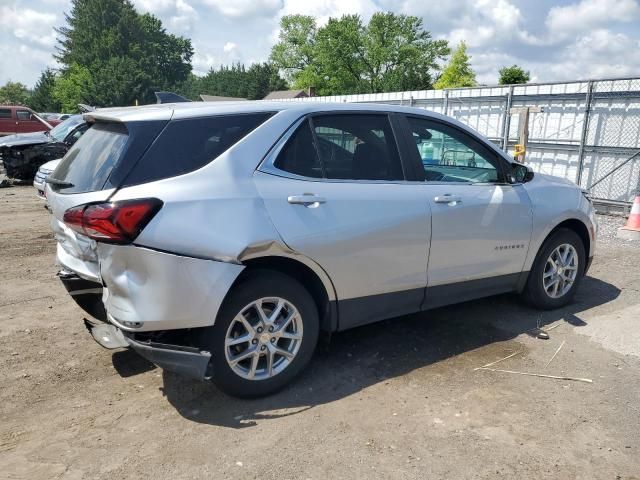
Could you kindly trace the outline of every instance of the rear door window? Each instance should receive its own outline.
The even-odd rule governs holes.
[[[384,180],[391,181],[404,180],[401,162],[394,135],[387,115],[375,114],[339,114],[313,116],[309,121],[305,121],[291,137],[274,162],[274,167],[287,172],[306,177],[346,180]]]
[[[12,113],[11,109],[0,109],[0,119],[8,119],[12,118]]]
[[[400,158],[389,120],[387,115],[363,114],[342,114],[338,115],[324,115],[313,117],[312,122],[315,134],[318,141],[318,149],[327,179],[367,180],[386,180],[391,181],[404,180]]]
[[[248,114],[226,115],[212,117],[185,119],[171,121],[162,132],[143,157],[124,180],[123,186],[129,186],[184,174],[197,170],[215,159],[243,138],[274,114],[270,112],[262,112]]]

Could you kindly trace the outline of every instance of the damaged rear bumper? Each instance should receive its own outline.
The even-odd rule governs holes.
[[[124,335],[131,348],[143,357],[164,370],[173,372],[180,375],[200,380],[205,380],[210,378],[209,369],[211,354],[194,347],[166,344],[149,341],[139,341],[128,335]]]
[[[130,348],[147,360],[164,370],[195,379],[204,380],[210,378],[209,369],[211,354],[195,347],[156,342],[149,339],[137,339],[135,335],[121,330],[112,324],[101,322],[93,322],[85,319],[85,325],[97,343],[107,349]]]

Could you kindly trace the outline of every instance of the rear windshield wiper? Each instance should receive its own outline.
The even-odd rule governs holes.
[[[50,176],[45,179],[45,183],[47,183],[55,186],[60,189],[71,188],[75,186],[74,184],[61,180],[53,178]]]

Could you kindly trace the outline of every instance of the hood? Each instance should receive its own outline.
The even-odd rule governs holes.
[[[5,147],[21,146],[25,145],[46,143],[50,141],[50,137],[43,132],[34,132],[28,133],[15,134],[3,137],[0,138],[0,147],[7,146]]]
[[[57,159],[49,161],[40,166],[41,171],[42,170],[46,170],[53,171],[58,165],[61,162],[62,158],[58,159]]]
[[[535,172],[534,177],[534,181],[537,177],[545,180],[545,182],[571,186],[578,188],[576,183],[566,178]]]

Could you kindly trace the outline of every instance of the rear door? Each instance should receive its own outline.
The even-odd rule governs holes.
[[[390,118],[387,114],[342,113],[313,116],[300,122],[280,143],[255,175],[255,182],[272,220],[286,244],[293,250],[313,260],[327,272],[334,285],[339,303],[340,329],[419,310],[424,293],[430,231],[429,224],[429,203],[423,185],[406,183],[404,169]]]
[[[407,121],[414,153],[425,175],[423,188],[431,205],[431,221],[432,233],[428,272],[427,304],[433,306],[510,290],[516,286],[529,246],[532,228],[532,211],[529,198],[523,186],[505,183],[502,161],[498,154],[476,137],[450,123],[421,117],[408,117]]]

